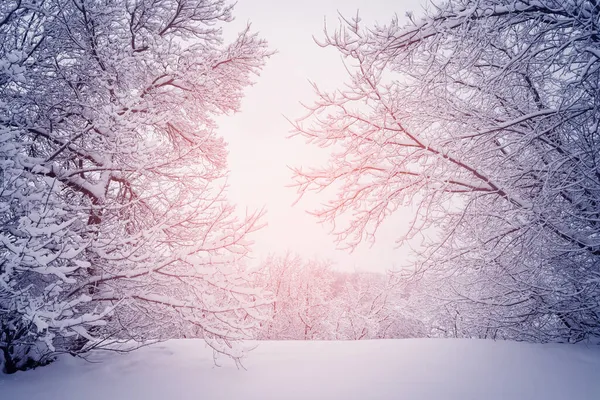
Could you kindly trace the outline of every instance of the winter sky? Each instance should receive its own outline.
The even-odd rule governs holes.
[[[292,125],[284,118],[296,119],[306,113],[300,102],[310,104],[315,99],[309,80],[326,89],[341,87],[346,73],[340,57],[334,48],[322,48],[315,44],[312,37],[323,38],[324,20],[332,30],[338,25],[338,13],[350,17],[358,14],[367,26],[388,23],[396,13],[403,20],[407,11],[421,11],[423,0],[305,0],[301,1],[263,0],[239,0],[234,11],[236,20],[226,28],[226,38],[242,29],[248,21],[252,23],[252,30],[260,33],[278,53],[270,59],[255,86],[247,89],[240,113],[219,120],[220,132],[229,143],[229,197],[241,210],[265,207],[267,227],[253,235],[255,242],[255,254],[258,259],[264,258],[269,252],[280,253],[289,250],[306,257],[328,258],[335,261],[341,269],[365,269],[381,271],[406,264],[407,249],[396,249],[395,241],[398,232],[406,227],[406,215],[411,210],[401,210],[382,225],[374,245],[363,244],[352,253],[336,249],[333,236],[328,234],[330,227],[319,225],[315,217],[305,213],[327,198],[313,193],[292,207],[297,195],[295,189],[285,186],[292,183],[291,172],[286,166],[307,166],[325,162],[328,154],[323,150],[305,144],[302,138],[287,139]]]

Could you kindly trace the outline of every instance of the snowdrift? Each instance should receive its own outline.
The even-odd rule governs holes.
[[[600,347],[579,345],[546,345],[478,340],[417,339],[413,340],[382,340],[351,342],[260,342],[244,361],[244,369],[239,368],[229,359],[218,359],[220,366],[214,366],[212,353],[201,340],[174,340],[150,346],[129,354],[97,353],[90,356],[90,362],[66,355],[50,366],[27,372],[0,376],[0,398],[4,400],[30,399],[61,400],[148,400],[157,399],[250,400],[285,399],[350,400],[390,400],[395,399],[422,400],[501,400],[540,399],[547,400],[600,400]]]

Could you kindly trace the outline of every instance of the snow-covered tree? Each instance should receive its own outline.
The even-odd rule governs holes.
[[[418,276],[427,275],[427,291],[440,305],[449,304],[450,315],[472,330],[464,335],[535,340],[583,340],[600,335],[600,94],[600,6],[595,0],[452,0],[440,2],[420,18],[409,16],[410,22],[402,26],[397,19],[365,30],[358,19],[343,19],[338,30],[326,33],[321,45],[334,47],[344,56],[349,75],[345,88],[328,93],[315,86],[318,99],[307,116],[296,123],[297,134],[318,146],[332,146],[332,155],[327,167],[295,170],[299,193],[333,187],[338,195],[316,214],[322,221],[337,222],[337,239],[352,248],[365,239],[372,239],[382,221],[402,206],[413,205],[416,211],[407,232],[399,232],[399,242],[425,236],[417,268]],[[341,214],[350,214],[350,223],[343,225]]]
[[[262,277],[261,281],[264,286],[274,297],[270,312],[271,320],[265,324],[259,336],[262,339],[295,339],[302,340],[325,339],[331,338],[331,323],[332,285],[334,273],[331,269],[331,263],[325,261],[311,260],[304,260],[297,255],[288,253],[283,256],[270,256],[260,268]]]
[[[332,310],[329,315],[335,327],[333,339],[350,340],[396,338],[424,337],[427,333],[424,325],[415,315],[403,292],[403,287],[394,275],[389,273],[385,274],[377,273],[356,272],[341,274],[339,289],[335,295]]]
[[[231,344],[253,334],[261,306],[269,303],[253,287],[240,261],[249,250],[248,234],[259,228],[259,212],[239,220],[225,198],[226,144],[217,134],[213,116],[238,111],[243,90],[259,72],[270,53],[265,42],[245,28],[231,44],[222,40],[222,25],[232,20],[232,6],[221,0],[56,0],[34,1],[8,0],[0,2],[0,295],[0,360],[6,372],[26,368],[59,352],[79,353],[107,343],[108,338],[141,340],[160,336],[184,324],[195,325],[212,348],[235,357],[241,356],[240,348]]]
[[[352,272],[343,272],[335,270],[329,262],[314,260],[304,260],[299,256],[288,253],[282,256],[270,256],[258,270],[261,277],[260,282],[275,298],[270,307],[271,320],[264,324],[257,338],[275,340],[353,340],[387,338],[422,337],[426,334],[423,324],[416,319],[401,291],[396,276],[391,274]]]

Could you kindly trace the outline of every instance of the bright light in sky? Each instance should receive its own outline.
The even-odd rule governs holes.
[[[236,21],[226,27],[226,37],[230,37],[251,21],[253,31],[258,31],[278,53],[270,59],[255,85],[247,90],[240,114],[218,119],[220,132],[229,143],[229,165],[231,171],[229,181],[229,198],[242,210],[247,206],[250,210],[265,207],[268,226],[252,236],[255,241],[254,253],[260,259],[271,253],[280,253],[290,250],[306,258],[315,257],[332,259],[343,269],[366,269],[378,271],[407,265],[407,249],[396,249],[395,240],[406,228],[409,209],[401,209],[381,226],[373,246],[361,245],[352,254],[336,249],[333,235],[329,234],[330,227],[319,225],[316,218],[306,213],[326,200],[326,196],[310,193],[292,208],[292,204],[297,197],[296,190],[285,186],[292,183],[290,170],[286,166],[308,166],[321,164],[327,160],[327,152],[305,144],[302,138],[287,139],[292,125],[284,118],[297,119],[306,113],[300,102],[310,105],[315,98],[309,80],[317,83],[321,88],[332,89],[342,86],[347,76],[340,57],[334,48],[320,48],[311,37],[322,38],[325,17],[330,30],[338,26],[338,12],[347,17],[355,16],[358,9],[365,26],[370,26],[377,22],[386,25],[397,13],[402,19],[407,11],[418,11],[422,8],[420,0],[391,1],[387,0],[311,0],[298,1],[264,0],[241,0],[235,8]]]

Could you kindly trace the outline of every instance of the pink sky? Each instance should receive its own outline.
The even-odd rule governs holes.
[[[401,210],[382,225],[374,246],[362,245],[351,254],[337,249],[328,226],[321,226],[306,211],[325,201],[326,197],[312,193],[292,208],[297,192],[284,186],[291,183],[291,173],[286,165],[307,166],[325,162],[328,156],[325,151],[305,144],[301,138],[286,139],[291,127],[284,117],[295,119],[303,115],[304,111],[300,103],[310,104],[314,98],[309,80],[324,88],[341,87],[345,78],[345,71],[338,53],[332,48],[322,49],[314,43],[312,36],[322,37],[324,17],[331,28],[337,27],[338,11],[345,16],[354,16],[357,10],[367,27],[375,22],[386,23],[397,13],[402,19],[409,10],[420,11],[420,0],[391,1],[387,0],[306,0],[302,1],[240,0],[235,9],[236,21],[225,28],[231,33],[241,30],[249,20],[252,24],[252,30],[260,33],[278,53],[270,59],[255,86],[248,89],[240,113],[219,120],[220,132],[229,143],[230,186],[229,197],[241,210],[265,207],[268,226],[253,236],[255,242],[255,256],[259,259],[264,258],[269,252],[280,253],[291,250],[305,257],[319,257],[334,260],[341,269],[365,269],[381,271],[406,264],[407,249],[396,249],[395,240],[406,225],[406,215],[410,210]]]

